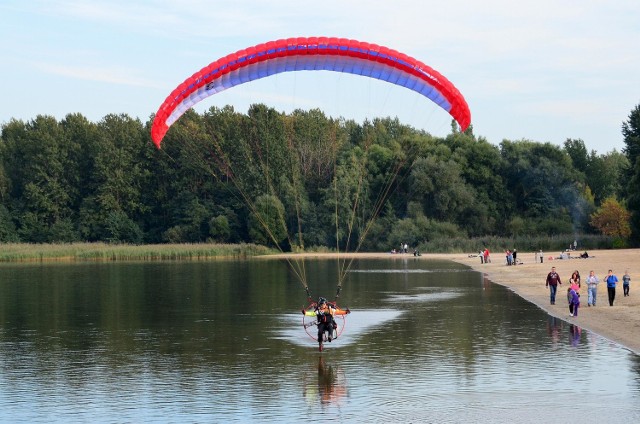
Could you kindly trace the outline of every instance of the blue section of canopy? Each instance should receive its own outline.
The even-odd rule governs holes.
[[[326,71],[341,72],[364,76],[377,79],[408,88],[430,99],[448,112],[451,110],[451,105],[442,94],[426,81],[405,71],[384,63],[360,58],[327,54],[311,54],[307,55],[285,56],[241,66],[237,69],[227,73],[207,84],[199,88],[183,100],[179,106],[171,113],[167,120],[169,126],[191,107],[203,99],[214,94],[241,84],[285,72],[306,71]],[[204,75],[201,81],[229,66],[228,64],[213,70],[210,74]],[[235,62],[244,62],[249,56],[243,56]],[[370,55],[372,51],[367,51]]]

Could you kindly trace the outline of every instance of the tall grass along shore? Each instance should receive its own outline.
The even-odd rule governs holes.
[[[0,262],[58,261],[81,261],[94,260],[117,261],[154,260],[202,260],[227,257],[236,258],[244,258],[272,254],[276,252],[266,247],[252,244],[167,244],[145,245],[132,245],[97,243],[44,244],[9,243],[0,245]]]

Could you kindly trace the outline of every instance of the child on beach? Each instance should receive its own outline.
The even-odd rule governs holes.
[[[625,270],[625,273],[622,278],[623,282],[623,287],[624,297],[630,296],[629,295],[630,282],[631,276],[630,278],[628,270]]]
[[[589,275],[586,280],[587,284],[588,294],[588,306],[596,306],[597,284],[599,283],[599,279],[595,274],[593,270],[591,270]]]
[[[570,285],[573,286],[577,286],[576,292],[577,291],[582,287],[581,286],[581,279],[580,274],[578,270],[575,270],[572,274],[571,278],[570,279]]]
[[[570,314],[574,314],[574,308],[573,298],[576,294],[579,299],[580,279],[578,271],[575,271],[570,279],[570,286],[567,292],[567,296],[569,307]],[[577,310],[576,313],[577,315]]]
[[[571,299],[569,306],[570,312],[570,316],[574,316],[577,317],[578,315],[578,311],[580,303],[580,298],[578,294],[574,289],[570,289],[569,294],[569,295]]]

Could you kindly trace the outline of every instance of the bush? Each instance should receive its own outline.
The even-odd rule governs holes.
[[[64,243],[70,243],[80,241],[80,237],[79,233],[75,227],[73,222],[69,219],[61,219],[54,223],[49,230],[48,239],[49,237],[49,242]]]
[[[108,215],[106,225],[107,240],[111,243],[120,243],[141,244],[143,240],[143,234],[139,226],[134,222],[123,212],[117,211],[119,212],[112,212]]]
[[[20,240],[17,233],[16,227],[12,219],[9,211],[4,205],[0,205],[0,242],[16,242]]]
[[[225,216],[221,215],[211,219],[209,222],[209,233],[212,239],[218,242],[225,242],[229,240],[231,233],[231,231],[228,219]]]

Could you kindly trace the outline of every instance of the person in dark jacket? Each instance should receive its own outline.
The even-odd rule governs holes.
[[[557,286],[562,283],[559,275],[556,271],[556,267],[552,267],[551,272],[547,276],[546,281],[546,285],[550,290],[550,301],[551,305],[555,304],[556,293],[557,291]]]

